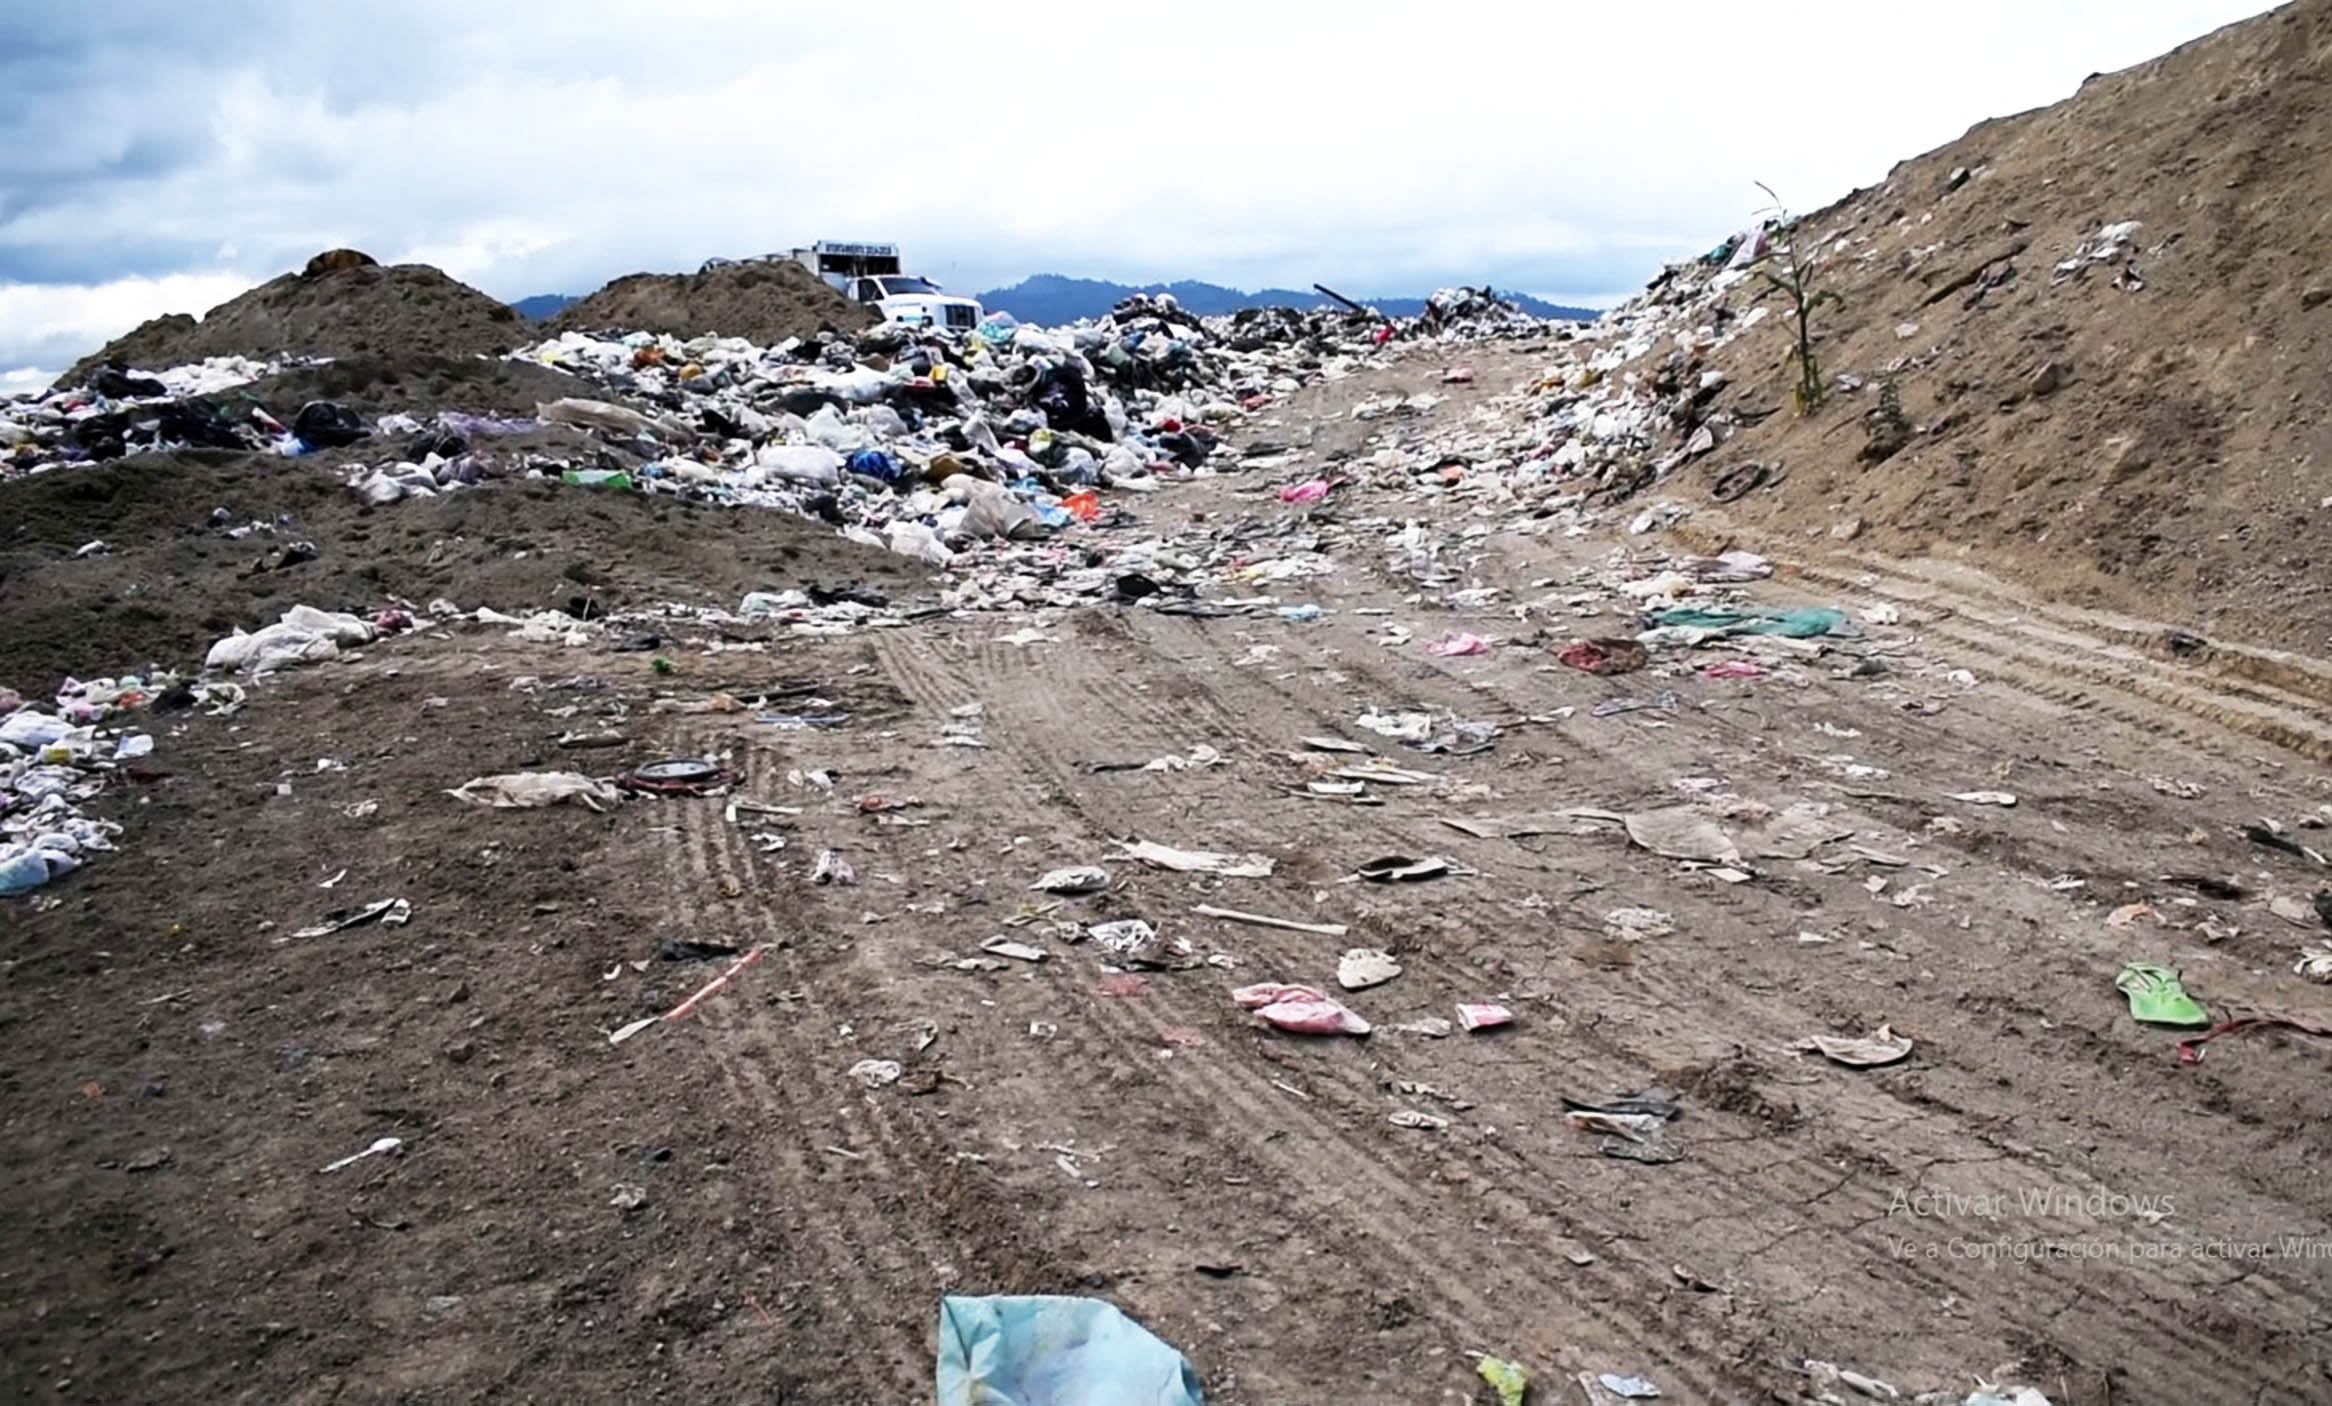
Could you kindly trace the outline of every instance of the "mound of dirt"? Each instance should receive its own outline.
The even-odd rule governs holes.
[[[856,331],[879,321],[874,311],[851,301],[796,264],[766,261],[715,265],[694,274],[635,274],[619,278],[559,313],[543,327],[548,336],[570,331],[642,331],[686,337],[711,334],[741,337],[764,345],[825,330]]]
[[[364,356],[394,358],[421,355],[458,358],[507,351],[528,333],[524,320],[507,305],[426,265],[355,264],[320,255],[311,272],[288,273],[209,310],[200,321],[180,313],[152,319],[67,370],[61,384],[76,385],[110,361],[152,371],[228,354],[259,358],[288,354],[338,358]]]
[[[1700,481],[1677,495],[1691,503],[1727,471],[1752,462],[1783,465],[1787,477],[1726,509],[1736,524],[1852,550],[1961,559],[2023,579],[2062,600],[2288,644],[2322,645],[2332,628],[2332,509],[2332,262],[2332,216],[2320,179],[2332,161],[2332,0],[2304,0],[2086,85],[2060,105],[1978,125],[1956,142],[1896,167],[1887,181],[1804,220],[1802,246],[1821,250],[1817,285],[1843,300],[1815,314],[1821,369],[1864,379],[1802,419],[1790,411],[1789,322],[1779,296],[1745,282],[1729,298],[1736,313],[1768,305],[1765,323],[1713,355],[1731,406],[1773,412],[1687,471]],[[1907,433],[1888,434],[1878,396],[1892,382]],[[2099,238],[2134,220],[2118,247]]]
[[[0,484],[0,673],[0,682],[42,697],[67,673],[128,672],[155,663],[193,669],[212,641],[236,627],[255,628],[298,602],[370,614],[392,595],[423,604],[435,596],[512,612],[563,608],[587,600],[595,613],[674,602],[735,608],[746,591],[860,584],[903,600],[923,589],[928,577],[909,559],[840,538],[824,525],[779,512],[728,509],[541,481],[513,482],[375,509],[362,504],[331,474],[302,461],[224,451],[195,450],[39,475]],[[312,542],[315,558],[285,562],[284,547]],[[76,550],[99,538],[114,549],[79,559]],[[275,529],[228,535],[255,520]]]
[[[442,411],[503,416],[532,416],[537,405],[567,396],[604,394],[568,374],[532,362],[422,354],[395,356],[357,356],[288,370],[235,389],[228,395],[258,400],[288,424],[303,404],[316,400],[331,401],[368,417],[403,411],[423,417]]]

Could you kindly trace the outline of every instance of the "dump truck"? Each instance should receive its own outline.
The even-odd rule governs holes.
[[[904,273],[898,246],[891,244],[820,241],[806,248],[796,248],[786,256],[854,301],[877,308],[886,321],[968,334],[983,318],[983,309],[977,300],[945,293],[934,280]]]

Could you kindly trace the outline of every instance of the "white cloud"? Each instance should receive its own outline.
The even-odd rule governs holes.
[[[249,279],[233,274],[189,274],[152,278],[128,278],[98,285],[0,284],[0,365],[27,362],[40,366],[61,369],[121,333],[154,316],[179,311],[197,316],[252,285]]]
[[[100,33],[83,87],[50,95],[40,110],[63,146],[25,162],[23,209],[0,197],[0,279],[70,265],[82,287],[35,295],[0,288],[0,360],[53,364],[69,323],[72,355],[158,311],[200,308],[337,244],[438,265],[501,296],[585,291],[614,274],[784,248],[820,237],[894,239],[933,277],[972,290],[1038,273],[1303,287],[1316,279],[1367,297],[1463,278],[1589,301],[1640,282],[1663,261],[1710,246],[1764,203],[1756,179],[1812,209],[1986,118],[2064,98],[2088,72],[2133,64],[2259,8],[2255,0],[2081,0],[2047,5],[1971,0],[1951,10],[1808,0],[1783,8],[1710,2],[1591,7],[1463,1],[1334,9],[1198,0],[1164,9],[1040,3],[924,7],[886,21],[811,3],[412,0],[392,11],[241,0],[242,20],[164,10],[132,62],[106,67]],[[264,54],[216,35],[268,32]]]

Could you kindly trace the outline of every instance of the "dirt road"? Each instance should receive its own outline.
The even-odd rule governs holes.
[[[1191,1356],[1217,1403],[1486,1401],[1469,1352],[1523,1361],[1549,1401],[1583,1401],[1577,1373],[1641,1375],[1677,1402],[1797,1400],[1817,1358],[1917,1391],[2012,1378],[2069,1403],[2328,1400],[2327,1041],[2275,1029],[2229,1035],[2182,1067],[2172,1034],[2135,1025],[2113,983],[2128,960],[2172,966],[2214,1014],[2332,1015],[2292,962],[2323,930],[2273,914],[2320,887],[2317,865],[2244,836],[2264,815],[2293,828],[2332,798],[2321,704],[2304,663],[2161,650],[2145,624],[2066,617],[1931,566],[1760,582],[1759,603],[1895,608],[1899,621],[1753,678],[1705,677],[1706,651],[1606,679],[1555,662],[1567,638],[1619,632],[1609,576],[1652,573],[1665,543],[1358,486],[1307,518],[1252,476],[1187,484],[1143,506],[1155,530],[1251,531],[1258,560],[1313,540],[1336,570],[1267,588],[1323,618],[1181,616],[1113,605],[680,655],[665,678],[641,655],[517,644],[474,627],[283,678],[237,719],[195,719],[157,750],[176,775],[110,799],[128,852],[7,916],[6,1395],[15,1400],[922,1400],[931,1390],[931,1319],[943,1292],[1105,1295]],[[633,740],[590,766],[724,752],[760,813],[717,798],[643,799],[615,813],[468,810],[442,794],[474,774],[573,763],[550,739],[604,717]],[[1844,836],[1799,859],[1745,857],[1742,882],[1647,852],[1611,823],[1550,812],[1811,806]],[[1345,999],[1378,1027],[1365,1041],[1263,1030],[1226,995],[1248,981],[1329,982],[1347,946],[1392,951],[1403,973]],[[1608,1156],[1562,1109],[1654,1087],[1677,1099],[1667,1163]],[[1190,945],[1190,965],[1123,978],[1060,925],[1139,916]],[[848,723],[794,731],[740,714],[653,713],[648,700],[762,693],[808,681]],[[1494,750],[1427,754],[1355,725],[1366,708],[1496,723]],[[672,1006],[727,965],[658,957],[672,939],[769,950],[693,1013],[611,1046],[606,1032]],[[1127,838],[1271,858],[1268,879],[1173,874],[1114,855]],[[1305,747],[1343,736],[1430,780],[1323,797],[1307,784],[1358,759]],[[1314,452],[1364,447],[1348,383],[1287,408]],[[1385,545],[1413,517],[1460,541],[1451,582],[1423,586]],[[1796,1047],[1889,1024],[1916,1044],[1903,1063],[1855,1070]],[[289,939],[328,908],[397,895],[412,924]],[[1400,1031],[1468,1001],[1507,1004],[1512,1028],[1438,1038]],[[1447,856],[1451,876],[1391,886],[1351,878],[1380,855]],[[1101,863],[1111,888],[1065,901],[1027,891],[1041,872]],[[1350,929],[1333,938],[1194,916],[1202,903]],[[1529,372],[1518,358],[1433,413],[1462,418]],[[1045,961],[962,970],[996,934],[1044,949]],[[1486,840],[1444,820],[1527,817],[1544,833]],[[1438,659],[1423,646],[1456,630],[1494,639],[1489,655]],[[826,849],[855,868],[855,887],[810,882]],[[903,1077],[869,1090],[850,1070],[896,1060]],[[1126,770],[1206,747],[1221,764]],[[401,1152],[317,1171],[387,1135]]]

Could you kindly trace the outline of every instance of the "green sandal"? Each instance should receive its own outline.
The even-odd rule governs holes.
[[[2127,995],[2131,1016],[2141,1023],[2179,1027],[2196,1027],[2210,1024],[2208,1012],[2186,992],[2176,971],[2160,966],[2134,962],[2125,966],[2115,981],[2116,987]]]

